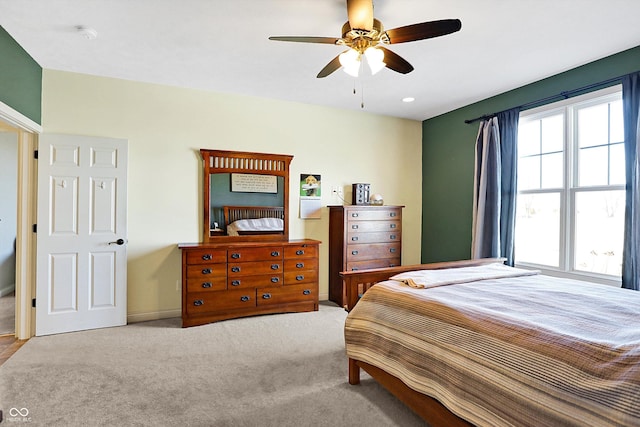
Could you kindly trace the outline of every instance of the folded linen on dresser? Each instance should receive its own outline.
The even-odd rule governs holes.
[[[480,266],[435,270],[421,270],[402,273],[395,275],[389,279],[392,280],[402,282],[414,288],[425,289],[447,285],[472,282],[480,280],[535,275],[541,273],[537,270],[527,270],[512,267],[497,263]]]

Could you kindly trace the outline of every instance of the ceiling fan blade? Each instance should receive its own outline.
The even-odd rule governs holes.
[[[373,0],[347,0],[347,4],[348,20],[351,28],[369,31],[373,29]]]
[[[445,19],[447,20],[442,20],[426,22],[400,27],[386,31],[392,45],[393,44],[408,42],[436,37],[452,33],[460,30],[462,25],[460,19]]]
[[[400,56],[394,52],[379,45],[378,44],[377,48],[383,50],[384,54],[384,61],[386,64],[387,68],[402,74],[406,74],[414,70],[414,67],[408,62]]]
[[[339,59],[339,55],[338,55],[331,61],[318,73],[317,78],[323,78],[333,73],[334,71],[338,70],[341,66]]]
[[[324,37],[302,36],[273,36],[268,38],[270,39],[268,40],[281,41],[297,42],[310,43],[333,44],[336,44],[339,39],[330,37]]]

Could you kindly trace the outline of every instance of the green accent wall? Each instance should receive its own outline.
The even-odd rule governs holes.
[[[423,207],[422,230],[422,262],[434,262],[469,258],[471,249],[471,235],[475,139],[478,131],[479,123],[465,124],[465,120],[511,108],[585,86],[614,78],[640,70],[640,46],[633,48],[571,70],[424,121],[422,125],[423,131]]]
[[[41,125],[42,68],[31,57],[4,29],[0,26],[0,101],[37,123]]]

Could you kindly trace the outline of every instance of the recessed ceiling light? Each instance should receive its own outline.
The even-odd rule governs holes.
[[[80,35],[89,40],[92,40],[97,38],[97,31],[94,29],[90,27],[79,25],[81,26],[76,26],[76,29]]]
[[[406,103],[414,102],[415,100],[415,98],[413,97],[406,97],[401,100]]]

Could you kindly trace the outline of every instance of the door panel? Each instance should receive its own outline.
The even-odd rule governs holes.
[[[41,335],[121,325],[126,324],[126,238],[127,234],[126,211],[127,140],[78,136],[45,134],[40,136],[38,168],[38,212],[36,294],[36,335]]]

